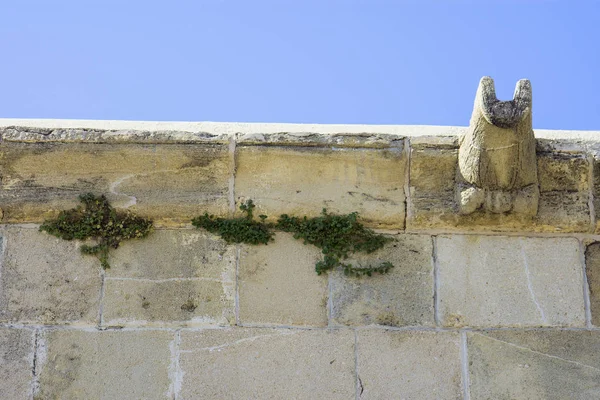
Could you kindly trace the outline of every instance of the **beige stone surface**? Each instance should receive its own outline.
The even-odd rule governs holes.
[[[226,214],[228,210],[228,184],[231,174],[229,153],[226,145],[182,145],[63,143],[29,143],[5,142],[0,145],[0,171],[3,177],[0,198],[4,212],[4,222],[38,222],[63,210],[76,206],[78,194],[90,192],[106,195],[115,207],[128,207],[139,214],[165,222],[188,222],[193,217],[205,211],[217,214]]]
[[[0,326],[0,398],[9,400],[14,399],[27,399],[31,392],[33,357],[34,331],[30,329],[4,328]]]
[[[235,323],[234,305],[235,287],[235,281],[203,280],[191,279],[159,281],[122,280],[107,278],[105,282],[105,291],[103,303],[103,325],[108,326],[187,326],[210,325],[226,325]]]
[[[340,270],[330,273],[330,283],[332,302],[331,317],[334,324],[358,326],[374,324],[394,326],[430,326],[435,324],[433,308],[433,278],[432,245],[431,237],[423,235],[393,235],[394,241],[389,243],[382,249],[374,253],[365,255],[354,255],[352,260],[347,260],[355,266],[378,265],[388,260],[395,266],[386,274],[375,274],[370,277],[348,277]]]
[[[524,399],[533,400],[596,399],[600,398],[600,333],[596,331],[571,331],[567,330],[537,331],[492,331],[468,334],[468,354],[470,377],[470,389],[471,399]]]
[[[185,399],[332,399],[354,399],[355,392],[354,332],[347,330],[340,331],[237,328],[217,330],[205,330],[198,332],[181,332],[180,363],[182,377],[180,398]]]
[[[156,279],[187,278],[208,278],[216,280],[235,280],[236,247],[227,244],[217,236],[209,234],[201,230],[164,230],[158,229],[142,240],[126,241],[122,243],[120,247],[109,253],[111,268],[106,271],[106,277]]]
[[[44,333],[42,344],[43,353],[38,355],[38,365],[36,370],[39,381],[39,388],[34,398],[39,399],[158,399],[172,398],[169,373],[172,355],[170,348],[174,339],[174,333],[165,331],[92,331],[52,330]]]
[[[540,185],[540,194],[538,212],[534,219],[512,213],[498,214],[480,211],[467,215],[460,215],[454,196],[455,173],[458,164],[457,150],[445,143],[439,144],[433,137],[430,144],[422,140],[411,149],[410,174],[410,198],[408,202],[407,228],[410,232],[428,229],[492,231],[577,232],[587,232],[590,228],[589,191],[589,170],[584,153],[541,152],[537,154],[538,174]]]
[[[438,236],[437,246],[439,314],[440,322],[445,326],[477,326],[484,327],[507,326],[585,326],[583,288],[583,272],[578,241],[573,238],[535,238],[467,235]]]
[[[589,245],[586,250],[586,274],[589,287],[590,305],[592,319],[591,321],[593,325],[600,326],[600,242],[596,242]]]
[[[348,213],[357,211],[368,225],[392,228],[404,228],[404,190],[406,159],[401,146],[387,149],[374,150],[370,149],[293,148],[260,146],[237,146],[237,169],[235,183],[235,194],[238,199],[253,199],[257,207],[257,211],[275,219],[281,214],[318,216],[323,208],[335,213]]]
[[[393,331],[373,329],[371,330],[358,330],[357,351],[359,386],[360,399],[456,399],[462,399],[460,337],[458,333],[442,332]]]
[[[101,284],[100,265],[96,257],[82,255],[77,242],[64,241],[32,228],[5,227],[1,231],[4,249],[4,258],[0,275],[0,322],[21,322],[47,324],[83,324],[92,325],[97,323]]]
[[[239,270],[239,315],[241,324],[275,324],[307,326],[327,326],[327,305],[328,299],[327,284],[327,275],[317,275],[315,271],[315,263],[323,258],[320,250],[312,245],[304,245],[302,241],[294,239],[291,234],[278,232],[275,237],[275,241],[265,245],[241,247]]]

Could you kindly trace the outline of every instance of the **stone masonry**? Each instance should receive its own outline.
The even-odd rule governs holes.
[[[492,212],[460,213],[455,198],[459,143],[456,136],[467,128],[428,127],[130,123],[105,121],[32,121],[0,120],[0,210],[0,399],[491,399],[600,399],[600,236],[596,214],[600,175],[600,132],[535,131],[539,195],[537,215]],[[191,227],[190,219],[205,212],[221,216],[240,215],[237,206],[250,198],[272,222],[282,213],[315,216],[324,208],[337,214],[358,211],[364,224],[393,239],[380,251],[349,260],[361,264],[391,261],[395,266],[388,274],[357,278],[344,275],[340,270],[317,276],[313,266],[323,256],[318,249],[279,231],[271,244],[255,246],[228,244],[218,236]],[[116,208],[126,208],[155,221],[156,229],[147,239],[127,241],[110,253],[111,268],[103,271],[97,259],[80,253],[81,242],[64,241],[39,231],[39,223],[76,204],[79,193],[105,194]]]

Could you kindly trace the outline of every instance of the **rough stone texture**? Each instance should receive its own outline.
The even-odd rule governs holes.
[[[41,143],[3,142],[0,146],[0,172],[3,178],[0,199],[4,213],[4,222],[39,222],[63,209],[67,209],[76,205],[78,194],[90,192],[106,195],[115,207],[130,207],[131,210],[166,223],[188,222],[193,217],[205,211],[222,215],[228,212],[228,185],[231,174],[229,153],[226,145],[171,145],[165,146],[146,144]]]
[[[600,233],[600,143],[594,147],[593,156],[593,189],[592,187],[593,195],[593,202],[595,213],[595,233],[598,234]]]
[[[437,238],[437,246],[439,313],[441,323],[445,326],[481,326],[485,327],[502,326],[585,326],[585,317],[583,291],[583,274],[578,240],[571,238],[528,238],[493,236],[455,235],[450,237],[444,236]]]
[[[355,397],[354,333],[350,331],[321,331],[235,328],[223,330],[204,330],[200,332],[181,332],[180,366],[183,377],[180,399],[296,399],[301,398],[350,399]]]
[[[332,302],[331,318],[335,324],[359,326],[374,324],[394,326],[430,326],[435,324],[433,310],[433,273],[431,237],[418,235],[393,235],[395,241],[387,244],[383,249],[368,255],[356,255],[349,262],[356,265],[377,265],[386,261],[392,262],[395,266],[385,275],[375,274],[371,277],[346,277],[341,270],[330,274],[330,282]]]
[[[43,354],[38,354],[38,364],[36,371],[39,381],[39,389],[34,399],[159,399],[172,398],[173,388],[170,387],[169,370],[171,355],[170,345],[174,338],[173,333],[164,331],[110,331],[98,332],[63,330],[52,330],[45,333],[42,339]]]
[[[339,132],[328,134],[324,134],[313,131],[305,131],[299,132],[287,131],[289,132],[265,133],[244,133],[239,135],[237,139],[237,144],[248,145],[253,144],[262,145],[266,144],[270,145],[287,146],[329,146],[353,148],[387,148],[397,146],[402,146],[403,136],[396,134],[368,133],[364,132],[356,133]]]
[[[327,326],[327,305],[328,299],[326,275],[318,276],[315,271],[315,263],[323,258],[319,249],[310,245],[304,245],[302,241],[294,239],[291,234],[280,232],[276,234],[275,241],[267,245],[251,246],[243,246],[241,250],[239,269],[239,315],[241,324],[275,324],[309,326]]]
[[[468,334],[468,353],[470,376],[470,387],[471,399],[527,399],[531,400],[596,399],[600,398],[600,332],[594,331],[492,331]]]
[[[499,101],[496,96],[493,80],[489,77],[482,77],[478,88],[468,132],[460,139],[459,160],[459,170],[457,176],[456,199],[461,214],[471,214],[481,207],[489,212],[496,213],[512,212],[532,216],[537,214],[539,195],[536,156],[536,145],[532,127],[532,117],[531,113],[532,99],[531,83],[527,80],[521,80],[517,83],[513,100],[509,101]]]
[[[123,242],[120,247],[109,253],[111,268],[106,271],[106,277],[154,279],[187,278],[208,278],[216,280],[233,280],[235,276],[236,250],[235,246],[228,245],[220,238],[200,230],[157,230],[143,240],[127,241]]]
[[[234,323],[236,247],[228,245],[216,236],[193,230],[156,230],[147,239],[126,242],[118,249],[112,252],[110,258],[111,268],[106,271],[106,277],[103,307],[103,324],[110,326],[190,326],[210,324],[220,325]]]
[[[373,330],[359,330],[357,342],[359,387],[360,399],[462,399],[460,340],[459,333]]]
[[[260,146],[239,146],[237,150],[237,168],[235,184],[235,191],[238,199],[254,199],[258,212],[275,219],[281,214],[316,216],[325,208],[332,212],[341,213],[359,212],[365,223],[372,226],[395,228],[404,228],[404,189],[406,162],[401,146],[378,150],[366,149],[291,148]]]
[[[468,215],[460,215],[454,196],[455,174],[458,165],[457,150],[448,144],[438,144],[437,140],[430,143],[422,140],[412,146],[410,166],[410,198],[408,203],[407,228],[410,232],[428,229],[494,231],[578,232],[586,232],[590,230],[589,191],[589,171],[585,154],[579,152],[563,153],[555,151],[537,153],[537,164],[540,192],[538,214],[533,218],[513,213],[487,213],[480,210]]]
[[[23,322],[45,324],[93,324],[97,323],[101,282],[99,261],[94,257],[82,255],[78,243],[65,241],[33,229],[10,227],[4,227],[1,232],[3,245],[5,249],[0,278],[0,322]]]
[[[31,391],[32,369],[33,356],[34,334],[33,330],[27,329],[5,328],[0,327],[0,398],[7,399],[27,399]]]
[[[600,326],[600,242],[596,242],[589,245],[586,250],[586,271],[590,297],[590,304],[592,319],[592,324],[596,326]]]
[[[234,305],[235,281],[195,280],[155,281],[120,280],[107,279],[105,283],[105,293],[103,309],[103,325],[110,326],[186,326],[235,324]]]

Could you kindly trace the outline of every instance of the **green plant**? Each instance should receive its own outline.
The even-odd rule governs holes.
[[[146,237],[152,231],[153,225],[152,221],[137,216],[128,211],[122,212],[115,210],[109,203],[104,195],[98,196],[89,193],[78,197],[82,204],[73,209],[63,211],[54,219],[46,221],[40,226],[40,230],[66,240],[84,240],[91,239],[96,241],[96,245],[85,245],[81,246],[81,253],[95,255],[100,261],[104,269],[110,268],[108,261],[108,253],[111,248],[117,249],[122,241],[129,239]]]
[[[284,214],[279,217],[276,227],[284,231],[293,233],[295,238],[304,240],[304,244],[311,244],[319,247],[324,255],[324,259],[316,264],[315,269],[319,275],[338,266],[343,267],[346,275],[358,276],[365,275],[370,276],[374,273],[386,273],[394,266],[389,262],[385,262],[378,266],[355,267],[350,264],[344,263],[340,260],[347,259],[352,253],[371,253],[381,248],[392,239],[383,235],[378,234],[362,225],[358,220],[358,213],[354,212],[346,215],[336,215],[327,213],[325,208],[319,217],[309,218],[305,217],[301,218]]]
[[[259,215],[260,221],[254,220],[253,213],[255,206],[252,200],[249,200],[238,207],[247,215],[241,217],[229,219],[215,217],[206,213],[202,216],[197,217],[192,220],[192,224],[197,228],[202,228],[212,233],[219,234],[223,239],[229,243],[266,244],[273,239],[273,234],[270,229],[270,225],[263,221],[268,217],[264,215]]]

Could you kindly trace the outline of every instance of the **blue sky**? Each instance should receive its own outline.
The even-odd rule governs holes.
[[[515,0],[509,1],[294,0],[98,1],[47,1],[9,0],[0,2],[0,118],[60,118],[197,121],[467,125],[478,81],[484,74],[494,77],[499,98],[510,99],[517,79],[530,78],[533,88],[533,119],[535,128],[600,130],[600,2]]]

